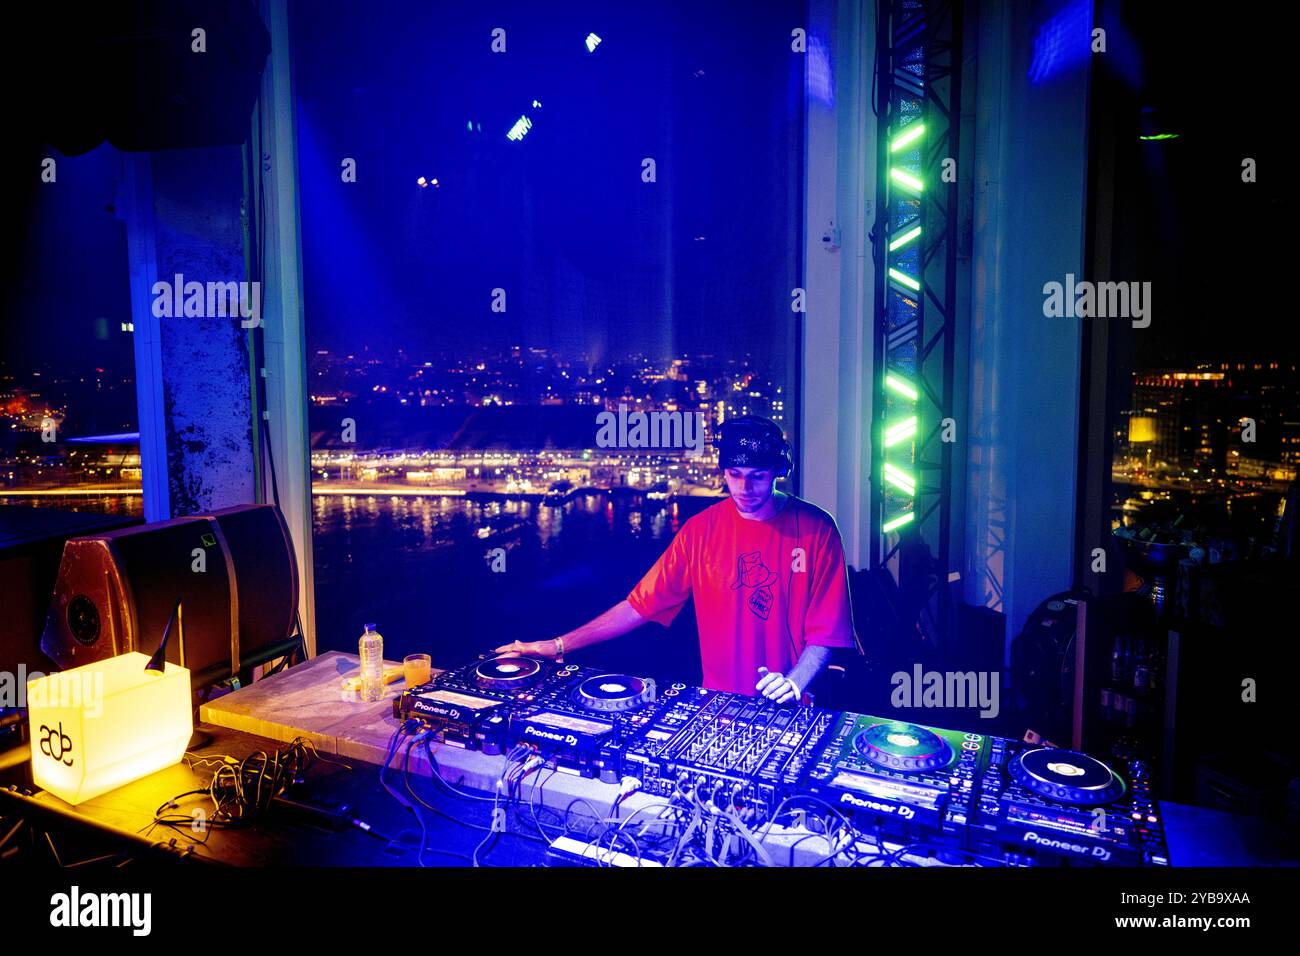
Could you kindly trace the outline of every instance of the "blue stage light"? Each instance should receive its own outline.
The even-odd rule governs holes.
[[[1034,53],[1028,76],[1035,85],[1041,84],[1072,67],[1080,65],[1090,57],[1093,25],[1091,0],[1068,0],[1057,12],[1043,24],[1034,40]]]

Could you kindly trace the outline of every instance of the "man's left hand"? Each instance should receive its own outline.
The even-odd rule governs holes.
[[[755,690],[768,699],[778,703],[785,703],[791,701],[798,701],[802,696],[801,689],[791,680],[783,674],[776,672],[770,672],[760,666],[759,671],[762,676],[755,686]]]

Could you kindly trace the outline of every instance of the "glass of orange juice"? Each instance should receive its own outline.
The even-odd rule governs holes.
[[[420,653],[406,656],[403,661],[405,684],[406,688],[410,689],[429,682],[431,678],[431,657],[427,654]]]

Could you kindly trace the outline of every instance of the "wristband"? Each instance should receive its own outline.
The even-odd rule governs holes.
[[[559,663],[563,663],[564,649],[564,644],[562,636],[555,639],[556,649],[556,654],[555,658]]]

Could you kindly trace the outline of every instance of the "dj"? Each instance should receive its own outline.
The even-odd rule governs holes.
[[[495,650],[561,659],[565,653],[624,635],[649,620],[668,626],[688,599],[694,596],[705,686],[716,690],[761,695],[777,702],[797,701],[828,662],[832,648],[855,646],[841,537],[829,514],[802,499],[774,490],[774,483],[792,469],[791,449],[778,424],[755,415],[726,421],[721,427],[718,461],[730,496],[686,521],[660,558],[624,600],[591,621],[553,640],[511,643]]]

